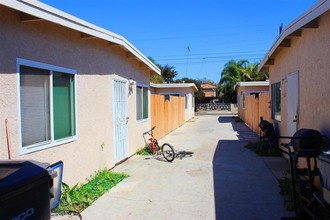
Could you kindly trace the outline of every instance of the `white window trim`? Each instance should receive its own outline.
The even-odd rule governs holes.
[[[195,106],[195,97],[196,96],[192,95],[192,107],[194,110]]]
[[[190,95],[191,94],[185,94],[184,98],[185,96],[185,100],[183,101],[185,101],[184,106],[185,110],[188,110],[189,109],[189,105],[190,97],[189,99]]]
[[[271,101],[273,104],[272,96],[273,98],[272,89],[272,85],[279,83],[280,87],[280,96],[281,100],[280,107],[282,104],[282,90],[281,92],[282,88],[282,83],[283,82],[279,81],[277,82],[276,82],[270,85],[271,93]],[[272,115],[273,119],[277,121],[281,121],[282,108],[281,106],[281,111],[279,113],[272,110]],[[273,106],[272,107],[273,109]]]
[[[137,87],[141,87],[149,89],[148,90],[148,117],[143,119],[137,119],[136,117],[136,122],[141,123],[145,122],[149,120],[151,116],[150,117],[151,113],[151,104],[150,89],[150,85],[146,84],[138,83],[136,85],[136,93],[137,91]],[[135,112],[137,109],[137,100],[135,95]],[[136,112],[135,115],[137,115]]]
[[[51,131],[51,140],[23,147],[22,144],[21,111],[21,107],[20,102],[21,104],[20,89],[20,66],[22,65],[35,68],[39,68],[49,70],[51,75],[52,75],[54,71],[62,72],[68,74],[76,75],[76,70],[71,69],[52,65],[30,60],[25,59],[17,58],[17,80],[18,108],[19,130],[19,135],[20,149],[19,151],[21,155],[30,153],[42,150],[60,145],[74,141],[78,140],[78,132],[77,107],[78,109],[77,102],[77,88],[76,77],[74,77],[75,107],[75,135],[70,137],[65,138],[58,140],[54,140],[53,127],[54,122],[53,121],[53,105],[52,101],[53,89],[50,89],[50,115]],[[50,77],[50,88],[53,83],[52,77]]]

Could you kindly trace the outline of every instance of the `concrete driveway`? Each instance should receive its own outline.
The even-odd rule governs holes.
[[[127,173],[131,176],[124,180],[99,199],[82,213],[83,219],[105,219],[227,219],[278,219],[294,215],[285,211],[282,198],[279,194],[279,187],[272,170],[263,159],[244,147],[247,142],[259,138],[242,123],[236,123],[231,116],[222,116],[215,114],[207,114],[198,116],[160,140],[160,144],[167,142],[174,146],[175,150],[186,150],[195,152],[192,158],[177,159],[170,163],[160,160],[145,160],[145,156],[134,156],[122,164],[114,168],[114,171]]]

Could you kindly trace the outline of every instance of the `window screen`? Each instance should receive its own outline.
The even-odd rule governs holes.
[[[46,70],[34,68],[24,66],[20,66],[20,94],[21,116],[21,122],[22,140],[23,146],[26,146],[47,141],[51,140],[50,139],[50,99],[49,94],[50,76],[50,72]]]
[[[282,83],[278,82],[271,85],[271,93],[272,91],[271,98],[272,114],[272,118],[277,120],[281,120],[281,84]]]
[[[20,65],[20,102],[21,124],[21,129],[22,147],[29,147],[32,145],[52,144],[54,141],[69,137],[76,136],[75,107],[75,95],[74,74],[63,73],[54,71],[51,69],[45,69]]]

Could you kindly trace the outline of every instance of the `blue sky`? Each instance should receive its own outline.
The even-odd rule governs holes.
[[[285,27],[314,4],[318,0],[161,0],[51,0],[40,0],[40,1],[94,24],[123,36],[145,55],[153,57],[158,64],[174,66],[178,73],[177,78],[189,77],[195,79],[207,78],[219,83],[222,68],[230,60],[247,59],[252,63],[260,61],[275,41],[279,34],[279,27],[282,23]]]

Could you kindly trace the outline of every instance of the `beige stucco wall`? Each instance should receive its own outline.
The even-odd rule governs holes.
[[[245,108],[243,108],[243,95],[247,92],[254,92],[269,91],[269,86],[238,86],[237,89],[237,105],[238,117],[243,120],[245,121]]]
[[[275,56],[275,65],[270,68],[270,84],[278,82],[282,82],[281,95],[282,100],[281,121],[276,121],[281,135],[287,135],[286,123],[287,119],[287,93],[290,93],[287,88],[286,75],[299,71],[299,97],[298,112],[299,118],[297,128],[311,128],[319,130],[324,134],[330,135],[330,119],[329,115],[330,103],[330,64],[329,60],[330,54],[330,10],[319,18],[319,28],[313,29],[303,29],[301,37],[292,38],[290,48],[281,49]]]
[[[194,93],[195,91],[193,87],[180,87],[174,88],[174,87],[172,88],[151,88],[151,93],[156,94],[178,94],[183,97],[187,95],[188,97],[188,107],[189,108],[185,109],[185,121],[187,121],[195,116],[195,111],[193,103],[194,99],[193,101]]]
[[[0,5],[0,40],[1,44],[0,59],[0,160],[8,160],[5,126],[5,118],[9,121],[10,142],[14,159],[24,160],[29,159],[51,163],[61,160],[64,162],[64,181],[71,185],[83,181],[97,170],[104,168],[110,168],[115,165],[114,154],[114,144],[112,79],[117,78],[127,80],[129,79],[141,84],[149,85],[150,72],[141,67],[138,61],[126,58],[126,53],[123,49],[110,47],[107,42],[95,39],[85,40],[81,39],[80,33],[52,23],[44,21],[22,23],[18,12]],[[70,143],[23,155],[19,154],[19,116],[18,89],[17,58],[30,60],[76,70],[77,125],[78,140]],[[133,86],[133,93],[128,95],[128,131],[129,155],[135,153],[137,148],[141,148],[144,144],[141,134],[150,128],[150,119],[140,122],[136,120],[136,86]]]

